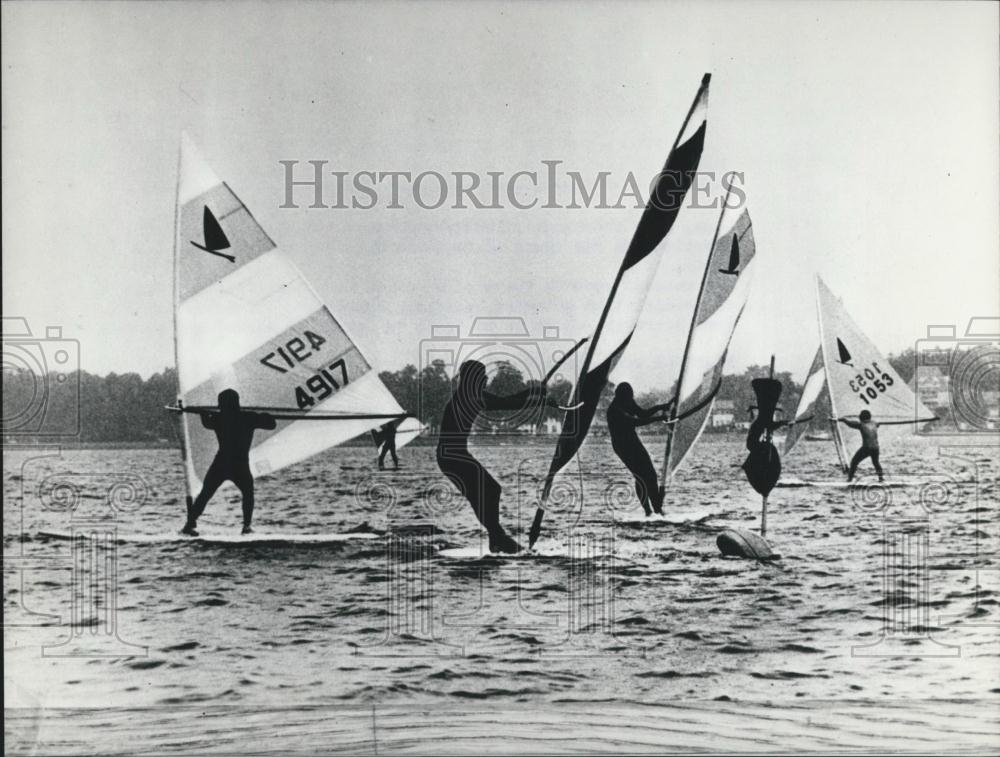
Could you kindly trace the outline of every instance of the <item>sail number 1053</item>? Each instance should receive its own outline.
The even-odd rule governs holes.
[[[866,405],[877,398],[894,384],[894,379],[873,361],[870,367],[866,367],[853,378],[849,383],[851,391],[855,392]]]
[[[306,410],[320,401],[324,400],[350,382],[345,359],[341,358],[320,369],[294,389],[295,401],[299,410]],[[307,330],[300,336],[294,337],[261,358],[260,363],[280,373],[287,373],[310,358],[314,358],[327,339],[313,331]]]

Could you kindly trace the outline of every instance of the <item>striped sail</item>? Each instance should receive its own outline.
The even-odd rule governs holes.
[[[817,278],[817,297],[823,360],[833,415],[837,417],[856,417],[863,410],[869,410],[875,422],[912,421],[918,418],[933,418],[933,414],[924,406],[878,350],[860,330],[837,299],[821,279]],[[835,438],[842,464],[850,459],[843,437],[838,428]]]
[[[626,253],[592,338],[569,405],[578,407],[566,412],[557,446],[543,489],[542,502],[546,500],[555,476],[573,458],[585,439],[610,373],[624,353],[632,335],[662,255],[661,243],[674,224],[699,165],[705,138],[710,75],[706,74],[674,144]]]
[[[795,424],[789,428],[783,447],[783,455],[791,451],[792,449],[809,427],[808,423],[801,421],[815,415],[816,410],[826,388],[826,380],[821,346],[819,347],[810,366],[794,418]]]
[[[730,195],[727,191],[696,304],[679,376],[677,402],[672,416],[679,420],[670,425],[660,483],[665,483],[682,463],[701,434],[707,421],[721,381],[728,347],[748,298],[754,268],[755,246],[752,225],[748,211],[726,207]]]
[[[216,406],[218,392],[228,388],[238,390],[243,407],[271,408],[294,419],[280,420],[275,430],[257,430],[250,453],[251,470],[256,476],[272,473],[374,428],[404,413],[369,363],[294,264],[284,257],[232,190],[213,173],[185,134],[182,138],[177,202],[175,252],[175,348],[181,398],[186,406]],[[188,490],[196,494],[218,447],[214,432],[204,429],[197,414],[183,414]],[[362,414],[382,416],[374,418],[309,422],[309,415]],[[400,429],[399,444],[413,439],[420,423],[409,417]]]

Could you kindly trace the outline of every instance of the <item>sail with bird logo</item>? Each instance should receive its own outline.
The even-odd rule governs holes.
[[[746,208],[729,208],[732,185],[727,190],[702,280],[677,380],[678,391],[667,432],[666,452],[661,474],[662,487],[681,464],[701,434],[710,414],[715,396],[720,386],[729,345],[749,295],[756,249],[751,221]]]
[[[529,533],[529,544],[533,545],[539,535],[546,502],[556,475],[576,454],[585,439],[610,374],[628,346],[663,253],[663,242],[673,226],[698,168],[705,141],[710,74],[705,74],[697,93],[672,147],[625,255],[592,336],[569,405],[573,408],[565,412],[561,432],[549,470],[544,482],[540,504]]]
[[[214,433],[204,428],[195,413],[214,410],[220,390],[235,389],[245,410],[271,413],[279,422],[276,429],[257,431],[249,454],[253,475],[272,473],[406,415],[358,347],[291,260],[283,255],[236,195],[201,158],[191,141],[183,134],[180,154],[174,262],[175,282],[175,351],[180,393],[179,409],[191,411],[182,416],[188,491],[196,494],[218,447]],[[405,417],[398,430],[398,447],[415,438],[423,428],[416,418]]]
[[[857,417],[861,411],[868,410],[878,424],[902,424],[934,420],[934,415],[928,410],[874,345],[862,332],[824,282],[817,275],[817,300],[824,371],[834,417]],[[834,438],[841,464],[846,469],[850,457],[838,423],[833,423]]]

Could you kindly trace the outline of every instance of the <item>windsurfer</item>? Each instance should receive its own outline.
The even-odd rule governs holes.
[[[487,376],[485,366],[477,360],[468,360],[461,365],[458,385],[443,412],[436,455],[439,468],[469,502],[477,518],[488,532],[490,552],[514,553],[521,550],[520,545],[504,531],[499,522],[499,506],[502,490],[500,485],[468,449],[469,436],[479,414],[484,411],[521,410],[553,403],[546,399],[544,385],[503,397],[486,392]]]
[[[622,382],[615,388],[615,395],[607,410],[606,417],[613,450],[634,476],[636,494],[647,517],[653,512],[662,514],[663,493],[660,489],[656,473],[650,457],[637,432],[636,428],[669,419],[659,413],[670,410],[675,404],[674,400],[645,409],[636,403],[632,386],[627,382]]]
[[[879,455],[878,424],[872,418],[871,413],[867,410],[861,410],[857,422],[844,417],[835,419],[860,432],[862,444],[851,460],[847,480],[852,481],[859,465],[864,459],[870,457],[880,481],[884,481],[883,470],[880,464]]]
[[[222,484],[228,480],[234,483],[242,494],[243,534],[253,533],[251,526],[254,504],[254,483],[249,464],[249,453],[254,433],[258,429],[270,430],[276,427],[275,419],[272,415],[243,411],[240,407],[238,391],[227,389],[218,394],[218,411],[207,411],[200,413],[202,426],[215,432],[219,446],[216,454],[206,473],[201,491],[193,502],[187,497],[187,521],[181,533],[191,536],[197,536],[196,525],[208,502]]]
[[[378,459],[378,470],[385,470],[384,461],[387,454],[391,454],[394,470],[398,470],[399,466],[395,443],[397,428],[403,419],[397,419],[382,425],[377,433],[373,432],[376,437],[377,442],[381,447]]]

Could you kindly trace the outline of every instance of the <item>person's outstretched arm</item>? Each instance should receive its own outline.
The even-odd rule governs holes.
[[[831,420],[835,420],[843,423],[849,427],[856,430],[860,429],[860,423],[856,421],[853,421],[845,417],[837,418],[831,417]]]
[[[262,413],[258,414],[255,414],[254,423],[254,428],[265,430],[272,430],[276,428],[276,420],[274,416],[266,413]]]

